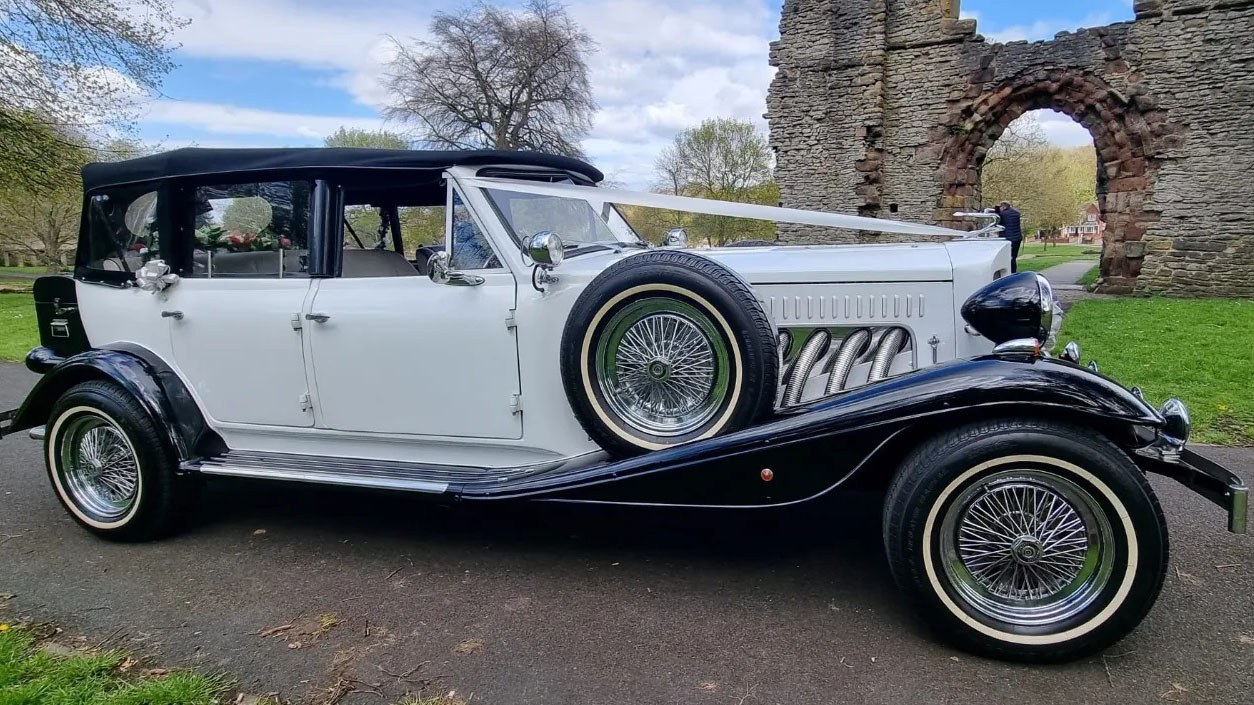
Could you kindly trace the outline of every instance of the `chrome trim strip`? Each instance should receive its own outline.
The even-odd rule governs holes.
[[[439,494],[447,491],[449,483],[429,481],[405,478],[358,475],[324,472],[276,469],[271,467],[256,467],[241,465],[222,464],[218,465],[203,465],[198,469],[204,474],[266,479],[296,481],[324,484],[398,490],[405,490]]]

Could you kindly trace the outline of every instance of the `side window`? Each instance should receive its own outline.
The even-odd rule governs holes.
[[[195,188],[193,204],[194,236],[191,271],[185,276],[198,277],[270,278],[308,277],[308,244],[311,183],[303,181],[282,181],[202,187]]]
[[[88,204],[88,227],[86,236],[80,244],[79,262],[89,270],[100,272],[116,272],[124,276],[136,270],[149,260],[160,257],[157,218],[158,191],[149,188],[113,189],[90,196]]]
[[[452,206],[449,218],[451,231],[450,244],[450,267],[455,270],[495,269],[502,266],[499,259],[495,255],[487,238],[477,225],[468,208],[463,201],[460,193],[453,187],[451,199]]]

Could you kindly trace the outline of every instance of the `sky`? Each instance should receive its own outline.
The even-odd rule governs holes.
[[[161,95],[140,108],[139,137],[164,149],[185,146],[320,146],[324,137],[341,126],[405,131],[407,126],[384,121],[380,109],[388,99],[378,80],[389,55],[389,36],[402,41],[423,37],[433,12],[459,8],[459,0],[172,0],[176,13],[191,21],[176,34],[175,69],[165,79]],[[589,60],[594,96],[600,107],[584,146],[588,158],[616,182],[638,189],[651,185],[654,157],[681,131],[711,117],[728,116],[751,120],[765,132],[765,95],[774,71],[767,63],[768,42],[778,38],[779,0],[566,0],[571,14],[597,42],[599,49]],[[979,31],[991,41],[1043,40],[1061,31],[1132,19],[1131,0],[1058,0],[1042,1],[963,0],[962,13],[979,21]],[[1067,146],[1090,142],[1086,131],[1062,115],[1047,112],[1040,121],[1051,141]]]

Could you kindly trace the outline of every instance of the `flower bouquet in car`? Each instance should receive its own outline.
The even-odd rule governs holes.
[[[196,231],[196,239],[202,248],[208,250],[222,250],[234,252],[269,251],[290,247],[291,243],[290,239],[274,233],[268,226],[257,232],[248,232],[237,230],[228,230],[220,226],[203,226]]]

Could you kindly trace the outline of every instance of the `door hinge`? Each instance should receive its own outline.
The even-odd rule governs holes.
[[[941,342],[937,335],[933,335],[928,341],[932,351],[932,361],[933,365],[938,364],[938,347]]]
[[[311,397],[310,397],[309,393],[302,393],[298,399],[301,412],[308,412],[312,407]]]
[[[505,319],[505,324],[507,329],[510,330],[517,328],[516,318],[514,310],[510,310],[507,315]]]
[[[303,326],[302,318],[300,312],[291,315],[290,323],[292,328],[297,331],[302,330]]]
[[[520,414],[523,410],[522,394],[511,394],[510,396],[509,407],[512,414]]]

